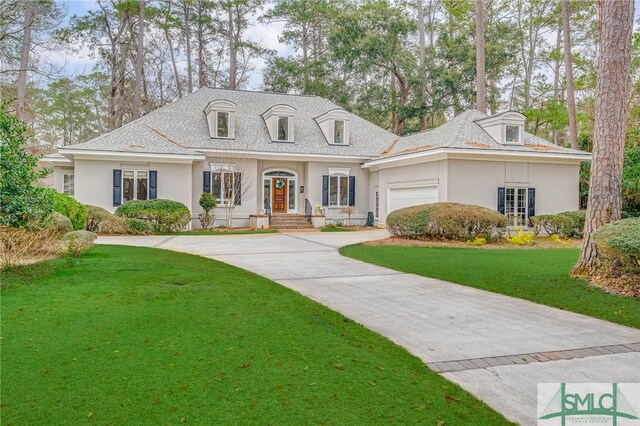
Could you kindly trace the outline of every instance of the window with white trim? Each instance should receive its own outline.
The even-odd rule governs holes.
[[[349,205],[349,177],[345,175],[329,175],[329,206],[334,207],[345,207]]]
[[[240,205],[241,203],[242,191],[241,186],[242,175],[240,172],[236,172],[225,170],[222,170],[211,173],[211,191],[216,197],[218,205]]]
[[[223,111],[217,111],[216,114],[216,133],[217,137],[225,138],[229,138],[229,121],[230,113]]]
[[[122,170],[122,197],[123,201],[136,200],[147,200],[149,195],[149,189],[148,182],[149,172],[146,170]]]
[[[66,173],[62,175],[63,179],[63,185],[62,192],[72,197],[74,197],[74,174]]]
[[[375,216],[376,220],[379,216],[379,205],[380,207],[379,191],[376,190],[375,193],[375,209],[374,207]]]
[[[289,141],[289,116],[277,116],[277,141]]]
[[[514,125],[506,125],[505,128],[505,143],[520,143],[520,126]]]
[[[525,226],[527,222],[527,188],[506,187],[505,190],[505,214],[508,219],[508,224],[512,226]]]
[[[343,144],[345,141],[344,137],[345,129],[345,122],[342,120],[335,120],[334,123],[334,138],[333,143],[336,144]]]

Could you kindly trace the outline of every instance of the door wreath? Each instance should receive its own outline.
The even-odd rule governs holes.
[[[284,180],[281,179],[277,179],[274,183],[275,187],[278,189],[282,189],[285,185],[285,184]]]

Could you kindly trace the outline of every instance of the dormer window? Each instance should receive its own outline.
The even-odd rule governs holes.
[[[217,137],[224,138],[229,138],[229,112],[225,112],[217,111]]]
[[[211,138],[230,139],[235,139],[236,104],[227,100],[222,99],[210,102],[207,106],[204,111],[206,115],[210,136]]]
[[[350,141],[349,134],[349,130],[351,119],[351,115],[346,111],[342,109],[333,109],[316,118],[315,119],[321,130],[325,138],[330,145],[349,145]]]
[[[525,116],[520,113],[513,111],[503,113],[476,119],[474,122],[484,129],[497,143],[507,145],[523,145],[523,133]]]
[[[285,116],[278,116],[277,123],[277,141],[289,141],[289,117]]]
[[[505,132],[505,143],[516,143],[514,144],[520,143],[520,126],[508,125],[506,125]]]
[[[334,123],[334,144],[343,144],[344,142],[344,134],[345,122],[342,120],[335,120]]]
[[[296,109],[291,106],[283,104],[279,104],[272,107],[261,115],[263,118],[272,141],[275,142],[286,142],[293,143],[294,141],[295,117]]]

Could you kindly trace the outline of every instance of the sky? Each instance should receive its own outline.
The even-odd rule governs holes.
[[[277,38],[283,31],[284,23],[267,24],[258,22],[256,18],[245,36],[250,40],[256,42],[268,49],[276,51],[278,56],[288,56],[294,52],[292,46],[280,43]],[[90,73],[95,63],[90,57],[90,51],[86,48],[76,52],[64,52],[58,51],[50,53],[48,61],[58,69],[63,69],[63,75],[74,76]],[[97,3],[92,0],[57,0],[58,5],[65,10],[66,19],[74,15],[82,16],[91,10],[97,9]],[[256,70],[250,76],[249,89],[259,89],[262,83],[261,71],[265,64],[264,60],[260,59],[255,61]],[[179,67],[186,70],[186,59],[180,59]],[[67,23],[63,22],[61,26]]]

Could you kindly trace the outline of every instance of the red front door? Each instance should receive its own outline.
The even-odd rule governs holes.
[[[272,178],[272,188],[273,200],[272,213],[287,213],[287,189],[288,187],[287,182],[287,178]]]

